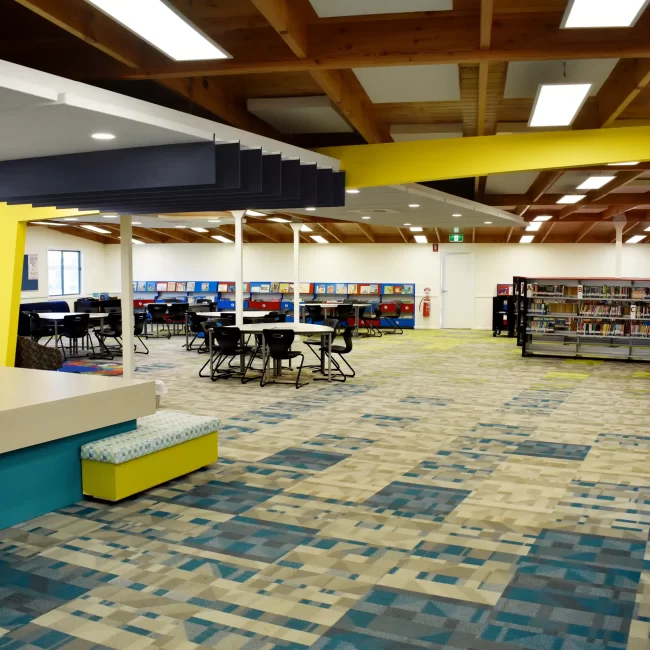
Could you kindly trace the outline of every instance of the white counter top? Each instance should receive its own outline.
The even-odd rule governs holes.
[[[139,418],[155,412],[155,385],[153,381],[129,380],[118,377],[107,377],[17,368],[0,367],[0,454],[10,451],[50,441]]]

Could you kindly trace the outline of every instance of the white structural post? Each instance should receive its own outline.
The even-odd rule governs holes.
[[[243,219],[245,211],[240,210],[231,212],[234,218],[235,226],[235,271],[236,293],[236,325],[240,326],[244,324],[243,317]]]
[[[615,271],[615,277],[618,278],[622,277],[622,267],[623,245],[623,231],[626,221],[625,217],[614,217],[614,226],[616,230]]]
[[[133,379],[134,375],[134,319],[133,296],[133,268],[132,217],[128,215],[120,215],[120,232],[121,240],[120,244],[121,260],[121,313],[122,317],[123,373],[124,379]]]
[[[300,247],[300,230],[303,224],[297,223],[292,223],[291,225],[294,235],[294,245],[293,249],[294,265],[294,295],[293,299],[294,313],[294,323],[300,323]]]

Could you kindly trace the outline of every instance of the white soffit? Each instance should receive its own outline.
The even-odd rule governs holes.
[[[455,64],[436,65],[402,66],[355,68],[354,72],[373,103],[398,103],[445,101],[460,101],[459,67]]]
[[[499,122],[497,125],[496,135],[508,135],[522,133],[529,133],[545,131],[571,130],[571,126],[541,127],[529,127],[528,122]]]
[[[393,0],[309,0],[320,18],[343,16],[402,13],[433,11],[444,11],[453,9],[453,0],[402,0],[398,3]]]
[[[504,94],[504,98],[535,98],[539,85],[543,84],[564,83],[564,69],[562,61],[521,61],[509,63]],[[596,95],[612,71],[619,59],[585,59],[566,61],[566,83],[591,83],[590,96]]]
[[[462,138],[464,134],[463,129],[463,123],[457,124],[407,124],[391,125],[390,130],[390,134],[394,142],[441,139]]]
[[[15,64],[0,60],[0,160],[5,160],[157,145],[209,141],[239,141],[243,147],[261,148],[266,152],[278,152],[289,158],[296,158],[338,170],[340,165],[336,159],[209,120],[177,111]],[[117,137],[109,141],[97,141],[90,137],[93,132],[109,132]],[[3,101],[6,97],[10,109],[6,111]]]
[[[505,173],[488,175],[486,189],[486,194],[524,194],[528,191],[535,180],[538,173],[534,171],[530,172]]]
[[[328,97],[324,96],[315,96],[311,97],[247,99],[247,107],[250,112],[274,127],[280,132],[288,134],[321,133],[333,133],[352,132],[353,130],[337,111]]]

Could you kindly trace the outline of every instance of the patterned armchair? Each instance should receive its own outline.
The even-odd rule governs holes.
[[[25,337],[19,336],[17,341],[16,360],[15,367],[45,370],[50,370],[57,371],[63,366],[63,356],[60,350],[56,348],[49,348],[38,344],[29,337]]]

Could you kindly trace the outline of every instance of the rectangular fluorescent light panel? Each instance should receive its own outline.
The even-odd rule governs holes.
[[[162,0],[86,0],[91,4],[135,34],[143,39],[175,61],[189,61],[223,59],[229,58],[228,53],[217,45],[188,21],[168,3]]]
[[[528,244],[532,242],[534,240],[534,236],[532,235],[525,235],[520,238],[520,243],[524,244]]]
[[[313,230],[313,229],[306,225],[302,225],[300,229],[301,232],[312,232]]]
[[[234,242],[230,239],[226,237],[218,235],[219,236],[214,236],[210,237],[212,238],[219,241],[223,243],[232,243]]]
[[[252,210],[246,210],[245,214],[249,216],[258,217],[262,217],[266,216],[266,214],[258,211]]]
[[[600,189],[613,180],[614,180],[615,176],[593,176],[590,177],[580,185],[576,188],[579,190],[591,190]]]
[[[628,244],[635,244],[640,242],[646,238],[646,236],[644,235],[637,235],[630,238],[625,242]]]
[[[648,0],[572,0],[570,1],[560,26],[565,29],[576,28],[597,28],[620,27],[630,27],[634,25],[641,14],[648,4]]]
[[[207,229],[200,227],[192,227],[191,230],[195,232],[201,233],[205,233],[209,232],[208,229]]]
[[[584,198],[584,195],[566,195],[557,201],[557,204],[576,204]]]
[[[647,232],[650,232],[650,226],[649,226],[643,231]]]
[[[135,239],[132,239],[132,244],[137,245],[145,245],[145,242],[140,241]]]
[[[639,161],[631,161],[631,162],[611,163],[608,164],[608,166],[635,166],[639,164]]]
[[[530,232],[534,232],[539,231],[543,223],[539,222],[532,222],[527,226],[526,231]]]
[[[94,226],[90,225],[82,225],[81,227],[87,230],[101,234],[111,234],[111,231]]]
[[[539,87],[529,123],[529,127],[543,127],[566,126],[571,125],[580,109],[586,100],[592,84],[544,84]]]
[[[424,244],[428,243],[428,240],[426,236],[422,235],[415,235],[414,238],[416,243],[420,244]]]
[[[318,235],[313,235],[312,234],[311,239],[317,243],[322,244],[326,244],[330,243],[323,237]]]
[[[290,223],[290,220],[279,217],[270,217],[266,220],[269,221],[279,223]]]
[[[49,225],[56,226],[63,226],[68,225],[62,223],[51,221],[32,221],[31,224],[36,225],[51,226]]]
[[[533,221],[536,222],[544,222],[548,221],[552,219],[552,215],[542,215],[535,217]]]
[[[410,227],[410,231],[413,232],[422,232],[423,230],[423,228],[421,227]]]

